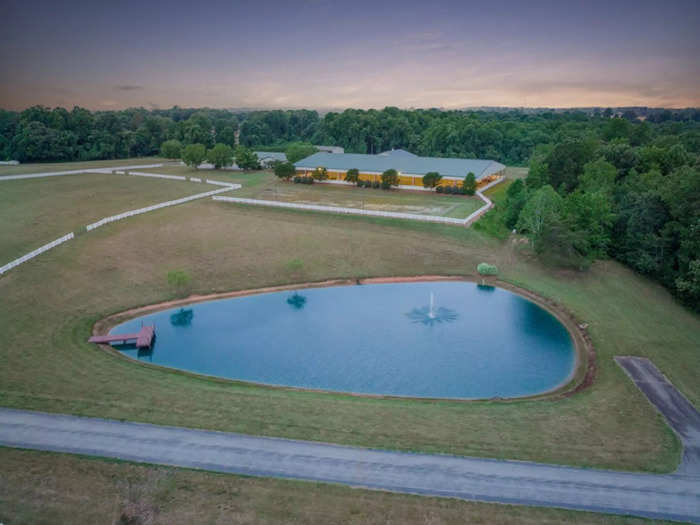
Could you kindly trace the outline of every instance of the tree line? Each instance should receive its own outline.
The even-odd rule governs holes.
[[[505,199],[477,227],[504,232],[514,230],[529,237],[535,252],[542,258],[560,266],[585,267],[595,260],[611,257],[662,283],[691,308],[700,311],[700,166],[697,143],[685,143],[672,135],[645,140],[643,144],[634,144],[628,135],[620,135],[620,130],[628,130],[619,119],[613,119],[604,128],[602,138],[569,139],[555,144],[540,144],[532,154],[528,178],[514,181],[507,190]]]
[[[509,165],[526,165],[535,147],[541,144],[556,144],[568,140],[625,138],[633,146],[669,140],[681,143],[687,150],[694,151],[699,141],[700,111],[693,110],[653,113],[654,121],[639,122],[630,110],[622,118],[610,118],[610,113],[561,112],[483,111],[402,110],[390,107],[379,110],[349,110],[327,113],[321,118],[315,110],[276,110],[233,113],[227,110],[174,108],[163,110],[130,109],[118,111],[91,111],[77,106],[71,110],[36,106],[20,112],[0,110],[0,159],[14,159],[26,162],[92,160],[157,155],[164,141],[177,139],[182,145],[199,144],[210,150],[216,143],[235,147],[237,133],[241,145],[251,148],[284,151],[290,143],[323,144],[342,146],[350,153],[377,153],[394,148],[402,148],[423,156],[449,156],[492,159]]]

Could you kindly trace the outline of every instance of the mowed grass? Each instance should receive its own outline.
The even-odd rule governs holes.
[[[189,195],[206,191],[212,187],[185,182],[101,174],[78,174],[36,179],[0,181],[0,266],[67,233],[76,232],[88,224],[110,215]]]
[[[459,454],[633,470],[671,471],[679,461],[680,443],[653,408],[611,359],[615,355],[628,354],[649,356],[696,405],[700,399],[699,362],[700,319],[677,304],[664,289],[613,262],[597,263],[586,273],[560,273],[542,267],[519,242],[494,240],[472,229],[395,220],[361,218],[243,206],[205,200],[157,211],[100,228],[48,253],[0,278],[0,360],[0,403],[7,406],[338,443],[381,448]],[[173,298],[166,281],[167,270],[184,269],[193,277],[192,292],[205,293],[338,278],[429,274],[474,275],[476,265],[484,260],[499,265],[504,279],[554,298],[587,323],[598,353],[599,372],[593,387],[567,399],[464,402],[378,399],[277,389],[197,377],[135,363],[86,343],[93,323],[112,312]]]
[[[12,524],[65,523],[119,523],[121,519],[154,524],[229,523],[270,524],[285,523],[314,524],[344,523],[357,524],[460,524],[464,523],[513,524],[558,524],[562,523],[624,525],[659,523],[663,522],[582,512],[459,501],[454,499],[425,497],[349,488],[330,484],[244,477],[82,458],[73,456],[0,448],[0,463],[4,467],[0,482],[0,522]]]
[[[197,170],[184,166],[170,166],[146,170],[150,172],[191,176],[210,176],[219,180],[241,183],[244,187],[236,192],[236,196],[258,199],[374,210],[400,212],[461,218],[465,218],[485,204],[477,197],[450,195],[430,192],[403,190],[387,190],[340,185],[316,183],[312,185],[297,184],[280,180],[269,170],[242,173],[224,170]]]
[[[17,165],[0,165],[0,176],[26,174],[47,172],[64,171],[94,168],[106,168],[133,165],[144,165],[168,162],[167,160],[157,157],[144,157],[140,158],[120,159],[74,162],[36,163],[21,164]]]

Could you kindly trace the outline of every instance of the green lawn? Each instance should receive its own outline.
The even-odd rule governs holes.
[[[223,170],[196,170],[183,166],[167,166],[169,167],[146,170],[151,172],[192,176],[210,176],[217,179],[241,183],[244,187],[236,192],[235,196],[265,200],[275,200],[287,202],[367,209],[371,210],[390,211],[461,218],[465,218],[485,204],[477,197],[438,194],[419,191],[370,189],[351,186],[328,184],[304,185],[281,181],[269,171],[250,172],[242,173]]]
[[[0,478],[0,521],[9,525],[63,523],[119,523],[121,517],[141,520],[132,522],[174,525],[195,523],[308,524],[443,524],[484,523],[499,525],[514,524],[560,524],[639,525],[662,522],[582,512],[459,501],[454,499],[416,496],[349,488],[330,484],[244,477],[82,458],[76,456],[6,449],[0,448],[0,463],[3,469]]]
[[[127,219],[85,234],[0,277],[0,405],[13,407],[393,449],[516,459],[629,470],[671,471],[679,461],[680,443],[655,410],[615,364],[612,356],[629,354],[649,357],[697,407],[700,403],[700,318],[679,306],[665,289],[612,261],[598,262],[585,273],[556,271],[541,265],[518,239],[498,240],[477,229],[395,220],[317,214],[201,200]],[[277,389],[197,377],[135,363],[86,343],[93,323],[111,313],[172,298],[166,279],[167,270],[184,269],[193,276],[192,293],[205,293],[338,278],[427,274],[474,275],[476,265],[484,260],[500,266],[502,279],[554,299],[587,324],[597,351],[598,374],[592,387],[567,399],[465,402],[381,399]],[[482,522],[603,522],[601,516],[373,493],[323,485],[261,480],[85,460],[56,455],[0,450],[0,521],[68,521],[78,516],[104,515],[112,500],[116,520],[125,500],[142,488],[161,510],[163,522],[176,522],[229,505],[243,521],[276,521],[287,508],[297,522],[336,521],[462,522],[466,516]],[[47,219],[61,214],[66,202],[58,193],[42,202],[41,212]],[[254,182],[263,192],[265,174],[218,174],[216,179]],[[132,208],[133,192],[123,191],[110,204],[118,211]],[[132,183],[155,182],[168,192],[177,182],[134,178],[114,178]],[[26,224],[15,231],[31,245],[36,225]],[[33,181],[33,183],[68,184],[71,177]],[[0,224],[18,223],[22,208],[14,205],[14,215]],[[27,210],[36,210],[30,196],[20,194]],[[82,212],[65,223],[88,223]],[[95,175],[91,191],[103,191]]]
[[[419,223],[329,215],[319,221],[319,214],[240,206],[203,200],[143,215],[87,233],[0,278],[0,330],[3,334],[0,401],[8,406],[344,443],[364,446],[530,460],[614,468],[660,471],[672,470],[679,459],[679,442],[611,358],[618,354],[638,354],[650,357],[695,404],[700,397],[696,343],[700,336],[700,320],[676,304],[666,291],[613,262],[595,264],[587,274],[549,272],[532,259],[520,244],[501,243],[470,229]],[[599,373],[594,386],[584,393],[556,401],[473,402],[390,400],[290,391],[197,378],[141,365],[104,352],[86,342],[93,322],[115,311],[171,298],[165,277],[168,270],[181,267],[193,276],[193,292],[204,293],[326,279],[431,273],[470,275],[481,260],[498,264],[504,278],[557,299],[588,323],[598,350]],[[302,261],[301,268],[287,263],[295,258]]]
[[[114,167],[132,165],[142,165],[169,162],[165,159],[154,157],[144,157],[142,158],[119,159],[113,160],[101,160],[81,162],[30,163],[13,166],[11,165],[0,165],[0,176],[48,172],[76,170],[81,169]]]
[[[39,179],[0,181],[0,266],[44,244],[106,216],[205,191],[213,187],[185,182],[101,174],[79,174]]]

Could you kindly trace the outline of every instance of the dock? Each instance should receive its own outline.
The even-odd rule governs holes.
[[[138,333],[125,334],[103,335],[93,336],[89,338],[88,342],[98,344],[109,344],[116,343],[127,344],[132,343],[138,348],[151,348],[155,336],[155,325],[151,326],[143,326]]]

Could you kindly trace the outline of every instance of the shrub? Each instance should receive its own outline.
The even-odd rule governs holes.
[[[463,186],[466,195],[474,195],[477,188],[477,184],[475,176],[473,172],[469,172],[464,179]]]
[[[498,274],[498,270],[496,266],[488,263],[483,262],[478,264],[477,270],[480,275],[489,276],[494,276]]]
[[[189,291],[191,278],[187,272],[183,270],[172,270],[167,273],[167,281],[170,286],[175,289],[175,293],[179,296],[185,296]]]
[[[324,167],[318,167],[314,170],[313,174],[313,178],[320,181],[323,181],[328,179],[327,169]]]
[[[444,191],[444,190],[443,186],[437,186],[435,189],[436,192],[439,193],[443,193]]]
[[[399,177],[398,172],[394,169],[388,169],[382,173],[381,178],[382,184],[382,188],[389,189],[393,186],[399,186]]]
[[[346,172],[345,179],[343,179],[347,182],[354,183],[359,186],[360,184],[359,174],[359,170],[355,168],[351,168]]]
[[[275,162],[274,167],[274,172],[277,177],[288,181],[295,173],[295,169],[294,165],[290,162]]]
[[[299,183],[301,182],[301,178],[300,176],[297,176],[293,177],[293,182],[298,184]]]
[[[372,187],[375,189],[381,188],[380,187],[381,185],[379,181],[375,181],[372,183]]]
[[[423,176],[422,181],[424,187],[429,188],[434,188],[440,181],[442,177],[438,172],[428,172]]]

